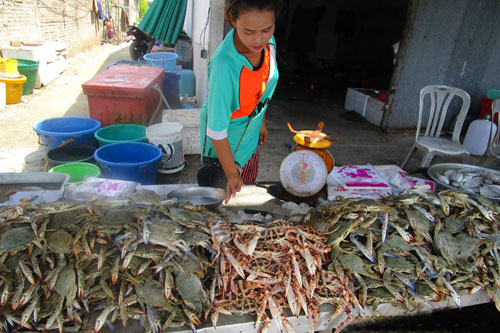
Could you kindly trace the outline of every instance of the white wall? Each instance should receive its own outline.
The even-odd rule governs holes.
[[[193,0],[188,0],[184,23],[183,28],[184,31],[191,37],[192,37],[193,8]]]
[[[188,0],[188,6],[185,20],[184,29],[188,35],[192,38],[193,54],[193,69],[196,80],[196,95],[200,108],[206,98],[208,90],[207,73],[208,63],[211,55],[222,40],[223,26],[224,0]],[[205,59],[201,57],[202,50],[206,50],[207,55]],[[206,20],[210,9],[210,20]]]
[[[196,80],[196,93],[198,104],[201,107],[206,98],[207,92],[207,78],[208,58],[205,59],[201,58],[201,51],[207,47],[208,41],[208,25],[206,28],[204,44],[202,46],[202,32],[204,29],[207,22],[207,18],[210,5],[210,0],[188,0],[188,13],[190,13],[191,27],[185,30],[192,37],[193,55],[193,69]],[[189,19],[186,16],[186,21]]]

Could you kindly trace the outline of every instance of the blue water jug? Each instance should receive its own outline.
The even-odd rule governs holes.
[[[195,96],[195,78],[193,70],[187,69],[183,69],[181,75],[180,82],[180,86],[181,96],[185,96],[187,93],[187,96],[191,97]]]

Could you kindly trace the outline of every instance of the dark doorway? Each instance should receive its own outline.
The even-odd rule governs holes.
[[[283,9],[277,21],[276,34],[280,65],[280,79],[276,93],[279,98],[323,98],[334,99],[342,105],[348,87],[367,88],[383,91],[388,89],[393,71],[394,58],[393,45],[400,40],[405,23],[408,0],[284,0]]]

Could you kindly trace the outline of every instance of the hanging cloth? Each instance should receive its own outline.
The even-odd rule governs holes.
[[[122,8],[122,20],[123,20],[122,24],[126,30],[129,25],[130,25],[128,15],[125,9]]]
[[[154,0],[154,1],[139,24],[138,28],[148,34],[153,38],[159,41],[169,44],[173,44],[177,41],[179,33],[181,32],[184,22],[187,6],[187,0]]]
[[[105,18],[103,14],[102,9],[101,0],[97,0],[97,4],[98,10],[99,19],[104,20]]]

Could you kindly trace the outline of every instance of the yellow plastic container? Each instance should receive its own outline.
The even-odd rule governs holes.
[[[1,58],[0,61],[0,72],[9,73],[14,73],[18,72],[17,60],[13,59]]]
[[[27,79],[25,75],[21,75],[17,78],[12,78],[0,77],[0,82],[4,82],[6,85],[6,104],[15,104],[21,101],[23,86]]]

